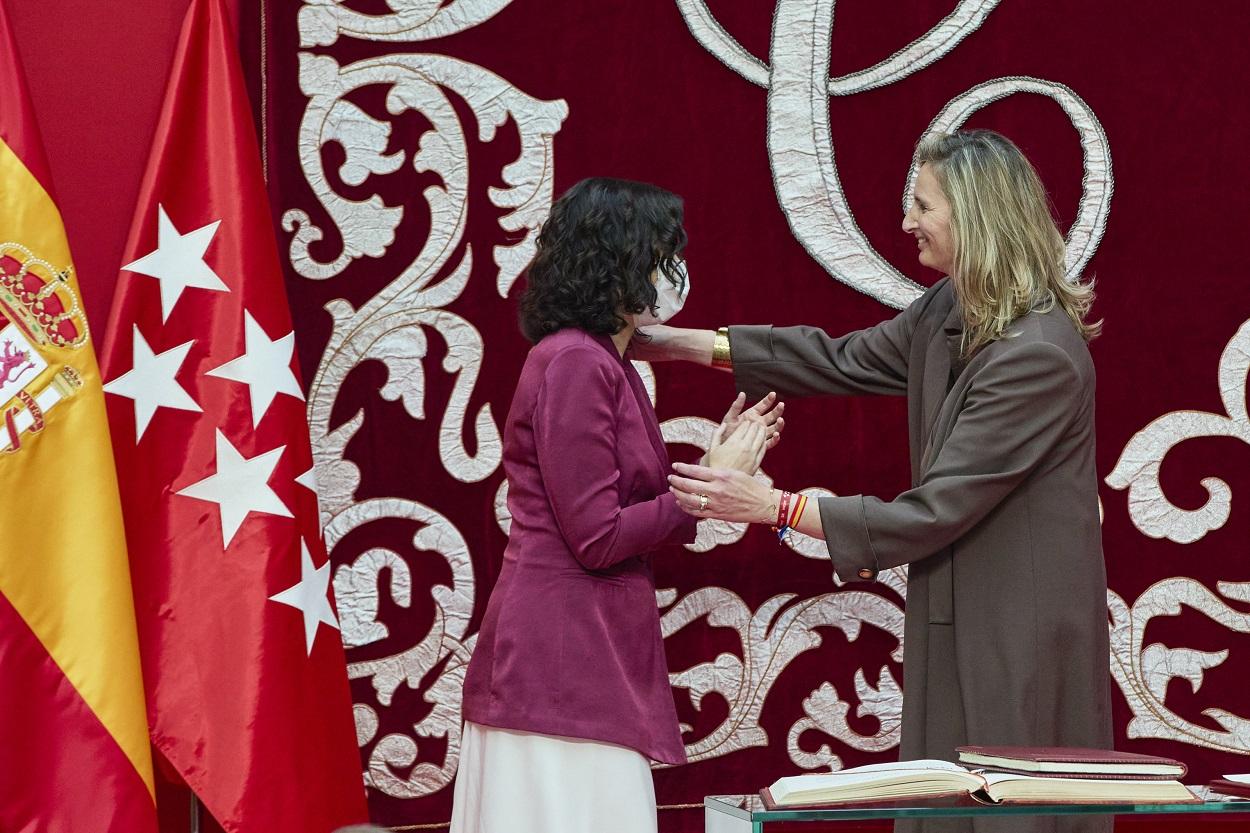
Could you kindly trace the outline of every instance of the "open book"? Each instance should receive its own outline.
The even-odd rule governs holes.
[[[1160,803],[1195,803],[1201,801],[1182,784],[1173,780],[1055,778],[1051,777],[973,770],[942,760],[916,760],[871,765],[829,773],[815,773],[781,778],[760,793],[769,805],[779,807],[910,801],[927,801],[955,796],[966,796],[985,803],[1155,804]]]

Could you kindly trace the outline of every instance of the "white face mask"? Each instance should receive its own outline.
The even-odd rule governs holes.
[[[690,291],[690,281],[686,267],[683,263],[678,269],[684,280],[680,289],[673,284],[660,272],[657,284],[657,298],[654,312],[649,308],[635,315],[635,324],[639,327],[662,324],[670,320],[682,309]]]

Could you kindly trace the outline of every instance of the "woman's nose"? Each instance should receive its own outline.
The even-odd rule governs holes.
[[[904,215],[902,223],[902,230],[908,233],[912,232],[918,225],[912,217],[910,211]]]

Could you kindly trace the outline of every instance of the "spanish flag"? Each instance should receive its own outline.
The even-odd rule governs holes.
[[[156,830],[151,759],[125,539],[100,377],[65,234],[5,10],[0,0],[0,253],[0,832],[17,833],[121,831],[147,833]]]

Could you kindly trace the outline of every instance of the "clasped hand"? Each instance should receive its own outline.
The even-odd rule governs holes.
[[[754,477],[766,452],[779,443],[784,425],[784,403],[778,402],[775,393],[770,393],[744,413],[745,394],[740,393],[715,431],[709,450],[698,465],[674,464],[676,475],[669,477],[670,490],[684,510],[699,517],[712,517],[733,521],[761,521],[766,512],[772,491]]]

